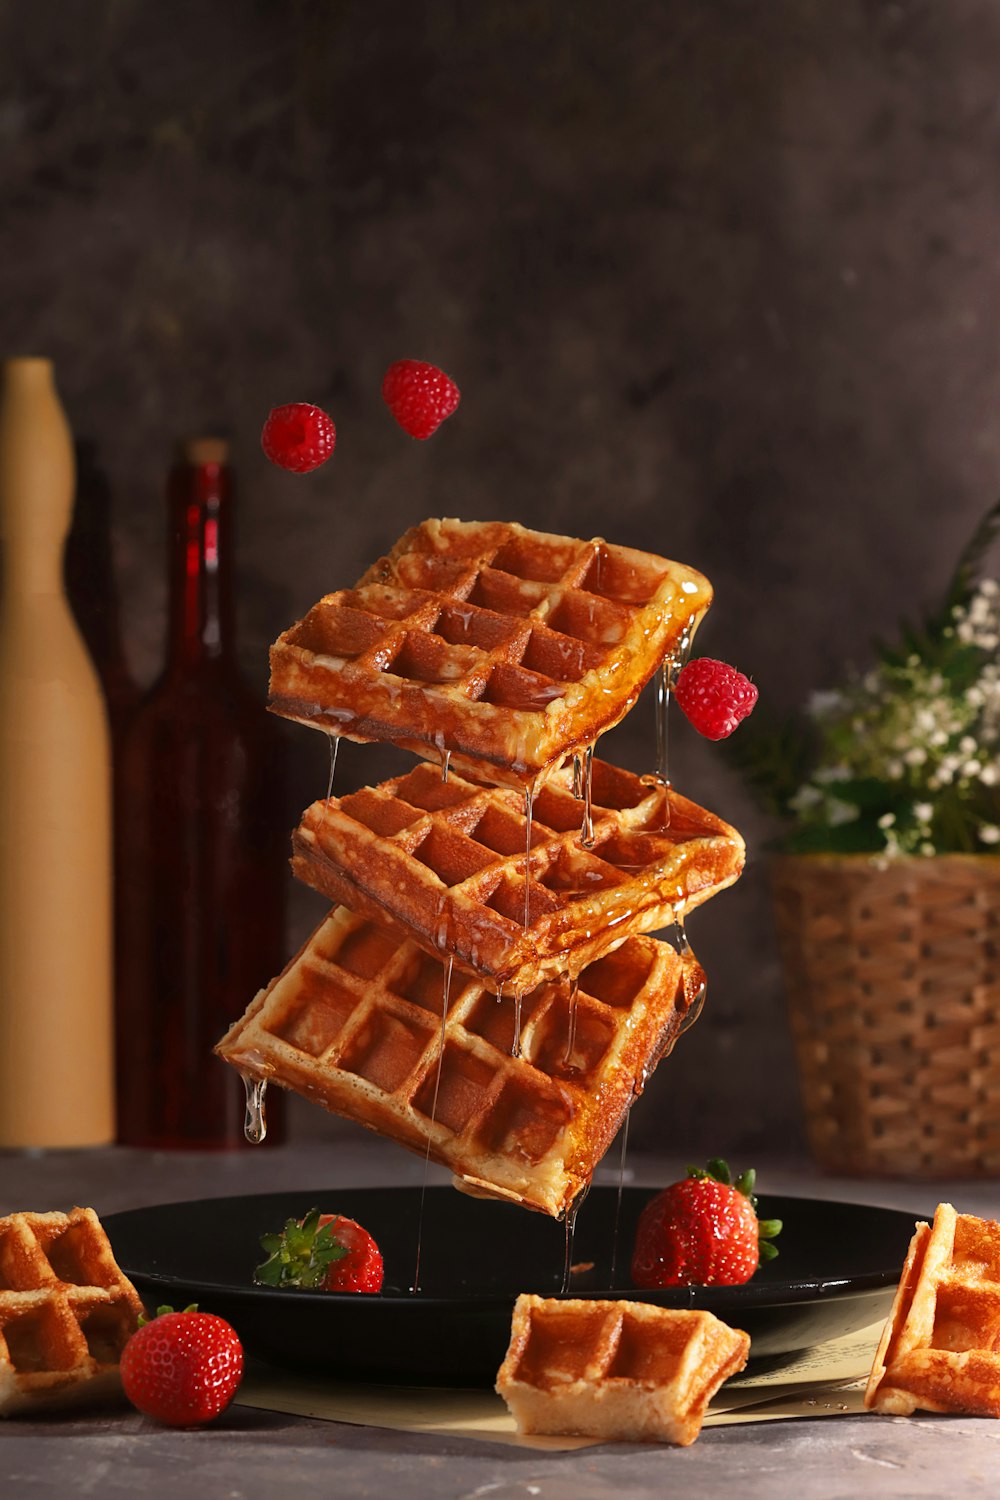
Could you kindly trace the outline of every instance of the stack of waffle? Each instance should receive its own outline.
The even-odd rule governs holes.
[[[654,777],[638,777],[592,758],[595,740],[624,716],[658,668],[665,692],[712,597],[706,579],[681,565],[630,549],[536,533],[515,524],[429,521],[407,533],[352,589],[328,595],[272,647],[271,709],[353,741],[387,741],[433,760],[376,787],[313,803],[294,834],[294,872],[338,904],[282,974],[258,996],[216,1049],[249,1080],[278,1082],[451,1168],[460,1187],[560,1216],[579,1196],[649,1074],[699,1008],[705,980],[683,937],[675,946],[645,935],[670,925],[739,877],[745,849],[737,832]]]

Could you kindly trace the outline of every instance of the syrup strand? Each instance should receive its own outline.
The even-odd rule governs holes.
[[[524,900],[523,929],[527,930],[530,918],[530,857],[532,834],[534,787],[533,783],[524,789],[526,829],[524,873]]]
[[[451,752],[450,750],[444,753],[441,764],[441,778],[443,783],[447,783],[449,775]]]
[[[521,1056],[522,993],[516,991],[514,997],[514,1033],[511,1050],[511,1055],[517,1059]]]
[[[257,1145],[263,1142],[267,1133],[265,1102],[267,1080],[256,1079],[249,1075],[242,1075],[246,1094],[246,1110],[244,1128],[245,1138],[252,1144]]]
[[[612,1251],[609,1281],[609,1288],[613,1289],[615,1285],[617,1264],[618,1246],[622,1198],[628,1139],[630,1117],[631,1109],[626,1114],[621,1133],[621,1148],[614,1225]]]
[[[573,755],[572,770],[572,795],[577,800],[581,800],[583,795],[582,778],[582,760],[579,754]]]
[[[568,1004],[567,1041],[563,1061],[564,1065],[569,1065],[575,1045],[576,1025],[577,1020],[579,975],[571,980],[570,996]]]
[[[593,847],[595,841],[592,812],[592,771],[594,746],[590,744],[585,750],[584,759],[583,791],[584,809],[580,841],[581,847],[588,849]]]
[[[328,737],[330,758],[329,774],[326,798],[326,806],[328,810],[332,795],[339,748],[339,736],[330,732]]]
[[[572,1262],[572,1256],[577,1218],[580,1210],[589,1190],[589,1185],[578,1196],[566,1211],[564,1216],[565,1236],[565,1244],[564,1263],[562,1281],[560,1289],[561,1294],[565,1295],[570,1289]]]
[[[430,1130],[435,1121],[441,1078],[447,1017],[453,966],[453,957],[449,956],[444,968],[441,1025],[439,1036],[437,1064],[434,1089],[424,1164],[418,1215],[417,1239],[413,1283],[410,1291],[416,1294],[419,1290],[419,1279],[421,1258],[422,1228],[431,1144]]]

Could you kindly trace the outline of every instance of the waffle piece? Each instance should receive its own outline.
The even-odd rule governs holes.
[[[494,783],[524,785],[542,777],[624,717],[661,661],[685,649],[711,600],[711,587],[700,573],[657,556],[600,541],[587,542],[531,531],[517,524],[429,520],[412,529],[350,589],[329,594],[277,640],[271,651],[270,708],[278,714],[358,741],[389,741],[423,756],[450,757],[454,768]]]
[[[949,1203],[939,1204],[931,1228],[925,1221],[917,1224],[892,1307],[874,1361],[865,1396],[865,1407],[884,1413],[908,1415],[918,1410],[1000,1416],[1000,1224],[957,1213]]]
[[[682,961],[668,943],[634,937],[581,974],[575,1001],[566,983],[544,985],[517,1002],[498,997],[454,968],[443,1027],[446,968],[396,931],[371,924],[342,907],[334,909],[278,979],[260,993],[215,1049],[245,1076],[276,1082],[444,1164],[456,1174],[456,1185],[476,1194],[504,1198],[555,1216],[565,1211],[587,1182],[648,1074],[698,1008],[704,989],[703,973],[690,955]]]
[[[583,967],[627,935],[661,929],[738,878],[746,853],[740,834],[714,816],[670,790],[668,815],[664,787],[595,760],[592,779],[594,845],[586,850],[580,844],[581,803],[573,797],[568,769],[558,770],[534,798],[531,827],[530,880],[525,887],[527,824],[522,797],[508,789],[483,787],[424,763],[406,775],[344,797],[322,800],[307,809],[293,839],[295,875],[331,898],[376,921],[396,920],[428,951],[452,955],[460,965],[516,993]]]
[[[17,1213],[0,1219],[0,1416],[73,1402],[104,1399],[120,1389],[119,1363],[121,1352],[144,1310],[135,1289],[118,1268],[104,1230],[92,1209],[76,1208],[69,1213]]]
[[[687,1446],[698,1437],[708,1403],[723,1382],[745,1366],[751,1339],[706,1311],[674,1310],[631,1301],[563,1300],[521,1294],[515,1304],[509,1348],[495,1384],[523,1433],[584,1435],[616,1440],[651,1440]]]

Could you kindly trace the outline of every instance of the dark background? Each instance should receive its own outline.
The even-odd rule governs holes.
[[[109,0],[0,2],[0,351],[51,355],[74,431],[92,441],[111,485],[110,540],[128,659],[135,678],[148,684],[161,660],[165,599],[163,483],[174,440],[209,428],[230,433],[239,475],[240,656],[263,699],[268,642],[326,591],[350,582],[407,526],[429,515],[516,519],[542,529],[610,539],[675,556],[707,572],[717,591],[698,649],[740,664],[777,709],[796,704],[932,595],[998,482],[1000,431],[997,301],[1000,284],[1000,8],[991,0],[712,0],[481,0],[298,0]],[[711,978],[705,1016],[637,1108],[633,1141],[738,1156],[799,1133],[799,1108],[766,890],[765,827],[720,749],[675,721],[675,764],[681,788],[746,830],[752,860],[742,884],[693,917],[688,930]],[[433,360],[463,389],[460,412],[427,444],[405,439],[378,398],[383,368],[400,355]],[[259,450],[259,426],[271,405],[302,398],[329,408],[340,429],[335,459],[306,480],[271,469]],[[294,771],[289,817],[326,787],[326,740],[297,729],[288,736]],[[601,752],[643,771],[652,761],[652,707],[643,703]],[[405,768],[401,752],[343,747],[338,790]],[[296,893],[288,944],[304,936],[323,903]],[[298,1131],[346,1130],[303,1106]]]

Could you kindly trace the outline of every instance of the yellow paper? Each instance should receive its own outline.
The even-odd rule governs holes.
[[[257,1367],[249,1373],[236,1398],[238,1404],[345,1423],[468,1438],[562,1451],[593,1445],[596,1439],[520,1435],[503,1401],[490,1390],[369,1385],[336,1381]],[[882,1326],[881,1322],[861,1331],[810,1349],[776,1368],[750,1369],[728,1382],[711,1402],[704,1426],[860,1413],[864,1388]]]

